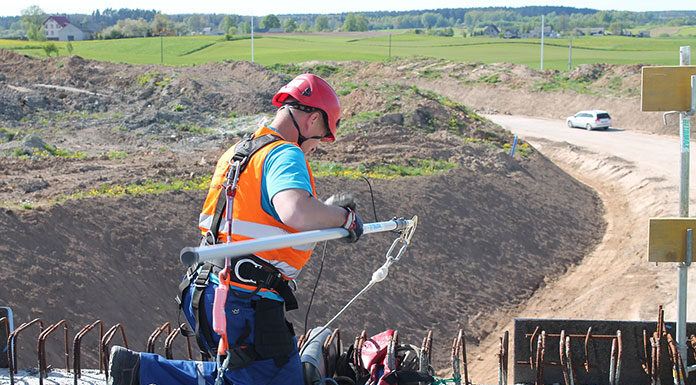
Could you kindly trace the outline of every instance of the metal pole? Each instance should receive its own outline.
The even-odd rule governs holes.
[[[390,33],[389,35],[389,58],[391,58],[391,39],[392,35]]]
[[[689,217],[689,178],[690,146],[690,133],[689,118],[685,112],[680,112],[680,137],[681,149],[680,168],[681,172],[679,192],[680,192],[679,207],[679,217]],[[688,263],[678,263],[678,285],[677,302],[678,306],[677,327],[676,335],[678,347],[685,366],[687,354],[686,337],[687,301]],[[680,49],[680,66],[686,66],[690,65],[690,46],[682,46]],[[691,242],[691,235],[690,230],[687,233],[687,255],[685,260],[690,260]]]
[[[541,35],[541,48],[540,65],[540,69],[543,70],[544,47],[544,37],[545,19],[543,14],[542,16]]]
[[[569,43],[569,52],[568,67],[569,72],[572,68],[572,31],[570,36]]]
[[[251,17],[251,61],[253,64],[254,60],[254,19],[252,15]]]
[[[247,255],[257,252],[309,244],[324,241],[348,237],[348,230],[341,228],[332,229],[307,231],[292,234],[267,237],[211,246],[187,247],[181,250],[180,259],[183,264],[189,266],[199,263],[224,258],[228,258]],[[370,223],[363,225],[363,234],[368,234],[394,230],[401,230],[415,227],[417,223],[417,216],[410,220],[398,219],[382,222]]]

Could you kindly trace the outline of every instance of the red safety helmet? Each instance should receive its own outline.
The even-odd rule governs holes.
[[[323,112],[325,122],[330,131],[330,135],[321,141],[333,142],[340,122],[340,103],[337,95],[332,87],[324,80],[318,76],[309,73],[299,75],[278,91],[272,99],[273,106],[282,107],[289,95],[302,105],[318,109]]]

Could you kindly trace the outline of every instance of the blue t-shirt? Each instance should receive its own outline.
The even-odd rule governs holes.
[[[281,220],[272,204],[272,200],[275,195],[283,190],[292,189],[303,189],[312,195],[312,186],[305,156],[301,149],[293,144],[288,143],[277,146],[270,151],[264,161],[261,188],[261,206],[264,211],[279,221]]]

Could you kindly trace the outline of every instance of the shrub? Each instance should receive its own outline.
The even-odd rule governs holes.
[[[52,42],[47,42],[42,45],[42,49],[45,51],[46,55],[50,57],[51,53],[55,53],[56,57],[59,54],[57,46]]]

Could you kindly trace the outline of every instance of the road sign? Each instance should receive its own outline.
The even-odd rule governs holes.
[[[691,86],[691,76],[696,74],[696,66],[642,66],[641,111],[689,111],[691,108],[691,99],[692,95]]]
[[[696,218],[651,218],[649,222],[648,259],[651,262],[686,262],[686,246],[687,230],[692,229],[696,230]],[[692,244],[696,240],[692,234]],[[693,250],[691,259],[693,261]]]

